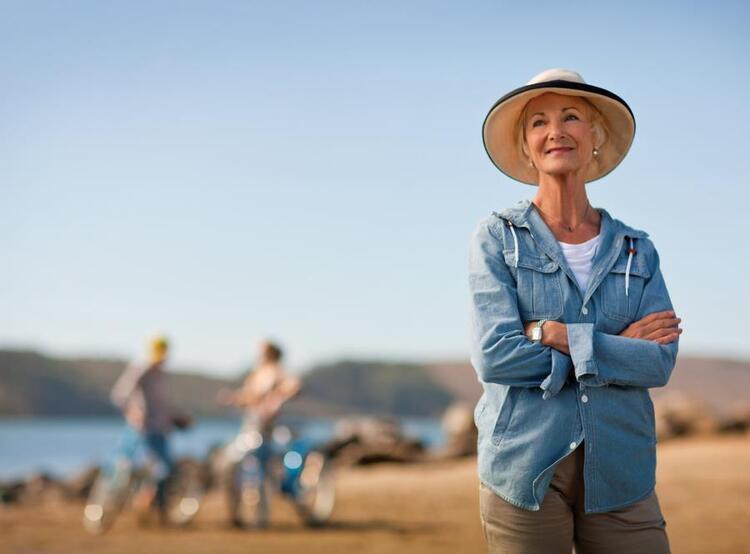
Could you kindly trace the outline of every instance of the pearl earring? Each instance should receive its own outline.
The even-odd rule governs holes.
[[[599,150],[596,148],[594,148],[593,151],[593,155],[595,158],[598,157],[599,153]]]

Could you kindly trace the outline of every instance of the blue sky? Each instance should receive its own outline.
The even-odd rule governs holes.
[[[174,340],[174,365],[232,374],[251,361],[257,339],[273,335],[287,347],[290,365],[297,369],[346,356],[417,360],[466,357],[468,349],[467,245],[473,226],[488,213],[533,195],[534,189],[502,177],[485,156],[479,130],[492,102],[545,68],[567,67],[628,100],[639,128],[630,155],[615,173],[589,186],[591,201],[632,226],[647,230],[658,247],[673,302],[684,319],[683,352],[750,358],[742,314],[750,312],[746,283],[750,265],[741,233],[748,229],[750,197],[746,169],[749,9],[744,2],[534,2],[0,2],[0,249],[5,261],[0,276],[0,344],[63,354],[132,356],[151,332],[164,329]]]

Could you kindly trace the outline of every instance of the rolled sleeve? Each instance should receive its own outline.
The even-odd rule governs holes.
[[[503,231],[496,228],[494,234],[490,228],[499,226],[496,221],[486,221],[477,228],[472,239],[469,266],[469,277],[472,317],[472,363],[480,379],[485,382],[531,388],[542,387],[547,398],[556,394],[562,388],[573,365],[569,357],[546,346],[530,341],[524,333],[524,323],[520,317],[515,280],[505,262],[502,254],[503,242],[499,235]]]
[[[651,388],[664,386],[668,381],[675,364],[678,351],[678,340],[665,345],[653,341],[608,334],[594,330],[594,324],[588,323],[567,324],[569,348],[574,367],[575,375],[578,382],[591,386],[619,385]],[[652,278],[646,283],[636,319],[640,319],[651,313],[673,309],[659,265],[658,255],[654,250]]]
[[[570,357],[552,348],[551,353],[551,372],[542,382],[540,387],[543,391],[543,399],[548,399],[558,394],[565,384],[573,367],[573,363]]]
[[[570,323],[566,325],[568,336],[568,344],[576,378],[579,382],[587,377],[591,382],[599,373],[596,361],[594,349],[594,324],[590,323]]]

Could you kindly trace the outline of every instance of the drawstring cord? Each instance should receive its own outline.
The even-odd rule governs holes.
[[[632,237],[628,237],[630,243],[630,247],[628,250],[628,258],[626,266],[625,281],[625,292],[626,298],[629,294],[629,279],[633,256],[637,252],[634,248],[634,241]]]
[[[630,246],[628,250],[628,258],[626,266],[625,279],[625,297],[629,296],[629,291],[630,273],[633,257],[636,253],[634,246],[634,239],[631,237],[627,237],[630,243]],[[508,226],[512,234],[514,245],[514,267],[518,268],[519,254],[518,240],[513,223],[509,220],[507,220]]]
[[[508,220],[508,225],[512,234],[514,243],[514,267],[518,267],[519,256],[519,252],[517,236],[513,226],[512,222]]]

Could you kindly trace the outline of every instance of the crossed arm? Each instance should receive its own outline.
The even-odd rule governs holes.
[[[676,316],[675,312],[671,310],[666,310],[659,312],[654,312],[631,324],[617,336],[628,338],[647,340],[664,345],[669,344],[677,340],[682,331],[679,325],[682,320]],[[543,331],[542,344],[549,346],[565,354],[570,355],[570,348],[568,338],[567,325],[556,321],[546,321],[543,325]],[[530,338],[532,329],[536,325],[537,321],[531,321],[524,324],[526,336]]]
[[[572,369],[578,381],[589,386],[617,385],[647,387],[663,386],[669,378],[676,358],[680,319],[675,315],[660,271],[656,254],[651,278],[645,283],[637,320],[616,336],[594,330],[594,323],[564,323],[553,321],[545,322],[542,343],[530,342],[528,335],[535,322],[522,322],[518,308],[515,281],[503,260],[502,242],[485,227],[478,229],[473,241],[470,262],[470,282],[473,318],[472,362],[482,381],[517,386],[542,388],[545,399],[555,395],[564,385]]]
[[[677,352],[677,340],[682,331],[679,325],[681,321],[671,309],[651,313],[632,323],[617,336],[595,331],[592,324],[566,324],[554,321],[544,322],[542,343],[571,357],[577,380],[589,386],[621,385],[652,388],[666,385],[673,369]],[[524,324],[528,337],[535,322]],[[549,336],[544,336],[549,325]]]
[[[289,376],[283,376],[269,391],[259,391],[254,388],[250,378],[246,379],[244,386],[237,390],[221,389],[217,394],[217,401],[223,405],[254,409],[259,415],[270,418],[274,416],[286,402],[298,394],[301,388],[300,378]]]

